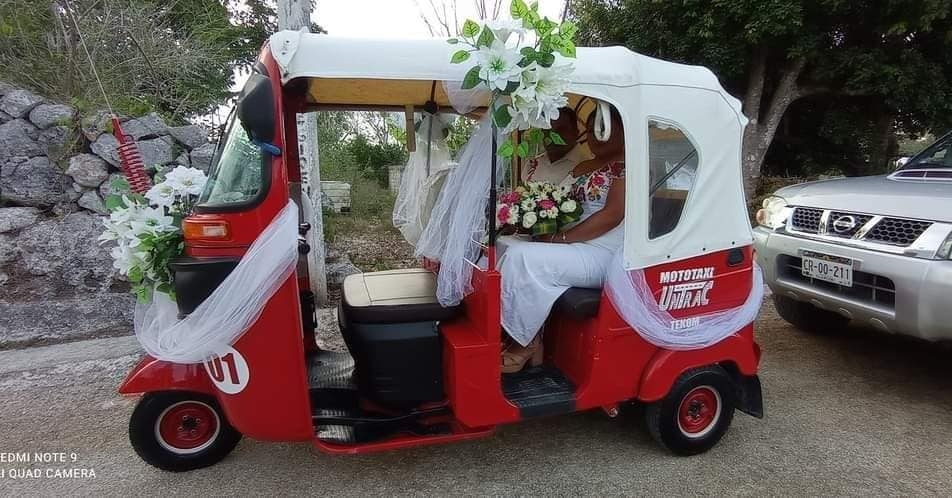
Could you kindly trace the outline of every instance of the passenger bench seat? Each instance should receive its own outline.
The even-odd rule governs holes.
[[[342,288],[342,310],[348,322],[359,323],[401,323],[448,320],[457,315],[463,306],[444,307],[439,304],[436,297],[436,275],[425,269],[417,268],[355,274],[345,277]]]

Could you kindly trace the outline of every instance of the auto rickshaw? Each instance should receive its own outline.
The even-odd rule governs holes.
[[[176,364],[145,356],[121,384],[120,394],[141,396],[128,426],[133,447],[146,462],[165,470],[182,471],[212,465],[226,456],[243,436],[262,441],[305,441],[330,454],[354,454],[489,437],[497,426],[536,417],[600,409],[612,417],[629,404],[643,405],[649,431],[662,445],[679,455],[697,454],[713,447],[727,430],[736,409],[759,418],[763,411],[758,369],[760,351],[749,323],[712,346],[687,351],[653,346],[627,324],[601,289],[570,289],[556,303],[545,328],[545,363],[514,374],[501,375],[500,273],[495,270],[494,236],[482,251],[489,265],[472,264],[472,291],[459,306],[443,307],[436,302],[434,265],[353,275],[343,285],[338,319],[349,353],[322,351],[315,342],[315,306],[307,260],[308,216],[319,216],[302,193],[297,114],[321,110],[452,111],[443,83],[462,81],[462,68],[448,63],[452,48],[443,40],[365,40],[280,31],[265,45],[239,98],[213,162],[209,185],[229,185],[226,189],[209,187],[185,224],[186,256],[173,263],[179,310],[186,315],[215,289],[258,235],[292,198],[302,209],[298,271],[281,285],[255,323],[225,353],[203,364]],[[581,116],[591,111],[590,98],[612,104],[621,114],[626,136],[627,190],[624,257],[628,268],[643,268],[652,291],[676,319],[735,307],[752,293],[752,243],[742,186],[740,150],[745,119],[736,100],[725,92],[710,70],[652,59],[620,47],[579,48],[569,96]],[[679,299],[678,294],[702,288],[704,299]],[[486,216],[490,234],[495,234],[495,216]]]

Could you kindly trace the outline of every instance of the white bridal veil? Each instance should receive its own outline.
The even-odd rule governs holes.
[[[404,169],[398,194],[394,206],[392,218],[394,225],[411,245],[416,245],[425,227],[435,200],[434,196],[438,193],[444,182],[447,172],[450,167],[450,151],[445,138],[446,125],[440,116],[425,113],[416,135],[416,146]]]
[[[151,303],[137,303],[134,320],[135,333],[146,352],[157,359],[178,363],[199,363],[216,356],[240,338],[257,319],[270,299],[294,271],[297,261],[298,207],[290,200],[254,242],[234,269],[215,291],[190,314],[182,319],[178,319],[178,306],[165,294],[154,291]]]

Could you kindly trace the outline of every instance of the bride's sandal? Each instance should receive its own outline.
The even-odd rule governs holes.
[[[504,351],[502,355],[502,362],[501,367],[504,374],[519,372],[524,368],[527,362],[533,367],[542,365],[543,359],[543,348],[541,340],[537,337],[527,346],[518,351]]]

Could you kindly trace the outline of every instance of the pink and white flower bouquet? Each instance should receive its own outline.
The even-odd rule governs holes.
[[[582,213],[581,205],[568,187],[558,186],[545,182],[529,182],[524,186],[520,186],[501,196],[496,208],[497,222],[503,226],[511,226],[530,233],[536,237],[556,233],[566,225],[578,221]]]

